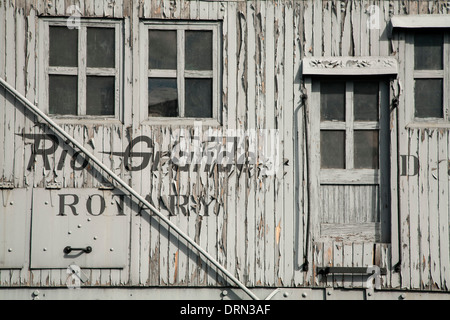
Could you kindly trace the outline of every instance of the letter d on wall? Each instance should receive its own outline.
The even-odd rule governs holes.
[[[418,174],[419,170],[419,160],[416,156],[408,155],[410,156],[405,155],[401,155],[401,176],[414,176]]]

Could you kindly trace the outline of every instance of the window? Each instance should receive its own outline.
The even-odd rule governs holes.
[[[311,192],[311,214],[317,229],[313,231],[315,240],[345,239],[349,241],[378,242],[389,242],[390,232],[389,126],[389,82],[387,78],[379,76],[343,75],[338,77],[332,76],[314,75],[305,79],[305,86],[307,93],[308,125],[309,185]],[[322,61],[319,68],[310,72],[324,72]],[[338,72],[333,68],[332,72]]]
[[[167,24],[146,22],[141,30],[144,40],[141,49],[146,55],[141,59],[145,74],[141,77],[147,80],[141,82],[147,87],[141,87],[144,108],[143,112],[150,120],[165,119],[217,119],[219,106],[219,54],[218,23],[175,23]]]
[[[318,84],[320,91],[320,172],[321,181],[325,183],[335,181],[336,173],[341,173],[340,183],[355,181],[361,183],[378,183],[379,177],[380,159],[379,155],[380,117],[380,84],[379,80],[368,79],[353,81],[323,79]]]
[[[430,29],[424,30],[417,30],[409,34],[410,45],[409,50],[413,51],[414,61],[409,61],[409,69],[413,64],[414,107],[414,119],[435,119],[450,120],[449,116],[450,94],[450,85],[445,77],[450,67],[448,57],[450,53],[449,35],[442,31]]]
[[[45,93],[41,101],[47,113],[55,117],[70,118],[77,118],[81,116],[89,118],[110,118],[115,119],[119,118],[120,106],[120,94],[121,80],[120,76],[121,46],[120,22],[100,21],[81,21],[80,29],[68,29],[66,20],[49,19],[44,21],[44,49],[47,54],[42,55],[46,88]]]

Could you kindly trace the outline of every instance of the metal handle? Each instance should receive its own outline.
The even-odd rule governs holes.
[[[85,248],[72,248],[71,246],[67,246],[64,248],[64,252],[65,254],[69,254],[73,251],[83,251],[83,252],[88,254],[92,252],[92,247],[89,246]]]

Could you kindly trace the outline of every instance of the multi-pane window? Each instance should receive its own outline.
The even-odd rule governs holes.
[[[44,47],[48,52],[44,62],[45,74],[47,86],[44,104],[47,108],[48,114],[56,116],[83,116],[109,118],[115,118],[119,117],[120,85],[120,71],[121,49],[120,24],[115,22],[92,22],[82,21],[79,29],[69,29],[64,21],[49,21],[45,26],[46,34]]]
[[[364,169],[371,170],[374,178],[377,179],[379,164],[379,132],[380,128],[379,95],[379,81],[375,80],[355,81],[321,81],[320,86],[320,144],[321,166],[322,173],[326,179],[327,170],[331,169],[330,175],[337,170],[351,170]]]
[[[414,63],[414,69],[413,73],[414,83],[414,117],[417,119],[437,119],[450,120],[449,115],[450,93],[450,86],[448,78],[449,62],[450,49],[449,36],[446,32],[427,29],[429,30],[418,30],[408,36],[412,37],[414,61],[409,61],[409,64]]]
[[[142,61],[146,72],[147,86],[144,99],[147,103],[145,111],[150,118],[172,118],[217,119],[219,100],[219,89],[218,25],[214,23],[199,23],[191,24],[179,23],[169,24],[147,23],[144,28],[147,42],[144,39],[146,56]]]

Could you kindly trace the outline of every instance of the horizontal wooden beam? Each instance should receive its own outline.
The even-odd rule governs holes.
[[[392,57],[386,57],[372,56],[370,57],[314,57],[304,58],[302,62],[303,71],[303,75],[383,75],[396,75],[398,72],[398,63],[396,59]]]
[[[392,28],[450,28],[450,15],[435,14],[433,15],[427,14],[425,15],[399,15],[391,17],[391,22]]]

